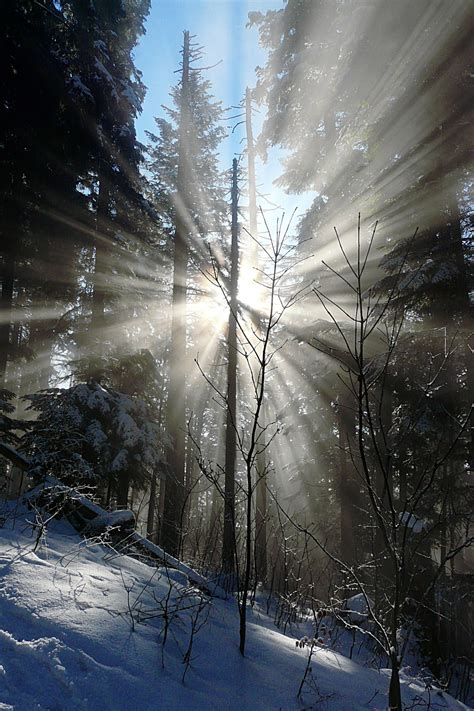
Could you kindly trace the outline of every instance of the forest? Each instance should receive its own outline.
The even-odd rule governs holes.
[[[11,0],[2,6],[0,134],[0,683],[1,709],[122,709],[123,698],[92,686],[88,697],[64,696],[52,670],[40,697],[13,674],[12,634],[20,646],[34,641],[12,623],[13,589],[48,596],[47,583],[25,564],[37,555],[42,565],[64,566],[66,529],[72,545],[106,551],[100,561],[120,560],[124,614],[132,629],[156,630],[156,675],[176,667],[158,682],[170,691],[162,705],[137,697],[135,708],[204,709],[462,709],[474,704],[474,261],[472,235],[473,4],[471,0]],[[240,664],[255,662],[259,625],[271,626],[292,643],[285,653],[300,664],[283,696],[270,686],[283,671],[269,670],[261,689]],[[222,610],[226,638],[229,674],[242,674],[238,686],[194,696],[202,658],[217,610]],[[330,653],[350,661],[354,690],[347,697],[326,666]],[[362,703],[356,689],[370,687],[369,671],[380,676],[380,690]],[[231,699],[249,685],[246,702]],[[44,620],[57,603],[45,603]]]

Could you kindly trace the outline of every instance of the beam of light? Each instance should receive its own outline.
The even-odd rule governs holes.
[[[472,103],[455,88],[468,77],[470,47],[469,34],[472,23],[472,5],[468,3],[417,3],[407,15],[408,4],[371,3],[353,7],[354,12],[335,14],[333,4],[323,3],[306,3],[308,10],[300,46],[295,43],[293,85],[288,88],[290,100],[286,117],[268,118],[269,126],[275,125],[278,142],[290,149],[296,147],[299,134],[298,115],[313,132],[300,137],[307,147],[306,155],[296,154],[294,167],[288,155],[286,167],[300,175],[306,171],[305,188],[327,197],[315,222],[303,220],[302,230],[315,239],[316,260],[302,267],[302,273],[315,272],[318,259],[329,259],[334,245],[332,226],[337,225],[343,239],[349,238],[356,215],[360,210],[368,226],[378,217],[382,220],[377,245],[382,245],[387,238],[403,239],[416,227],[431,228],[439,222],[441,201],[450,202],[452,192],[459,192],[462,180],[461,171],[469,166],[468,137],[462,135],[472,124]],[[330,144],[324,120],[335,121],[334,141]],[[304,61],[308,54],[314,58],[313,76]],[[283,71],[276,53],[273,72]],[[374,52],[379,55],[380,61],[373,61]]]
[[[261,277],[256,266],[243,262],[239,272],[238,295],[238,300],[242,307],[248,307],[258,313],[264,311],[265,305],[267,300],[266,295],[261,283]]]
[[[334,300],[350,311],[352,301],[346,289],[320,264],[323,259],[343,274],[347,272],[339,253],[332,226],[336,225],[349,258],[355,258],[357,212],[363,212],[362,240],[365,246],[376,218],[381,218],[375,249],[368,267],[368,286],[380,276],[378,265],[383,248],[410,237],[416,225],[428,229],[438,225],[443,206],[462,192],[471,163],[463,144],[473,120],[468,96],[460,96],[455,87],[469,70],[467,35],[472,11],[470,2],[421,2],[403,19],[408,2],[395,2],[353,3],[353,12],[336,14],[332,2],[315,2],[303,43],[295,51],[295,63],[312,53],[315,65],[308,71],[303,61],[296,67],[287,117],[275,130],[290,177],[289,200],[312,195],[321,207],[310,216],[303,214],[298,232],[312,240],[307,249],[313,256],[295,269],[296,280],[316,280]],[[0,314],[0,323],[41,325],[61,318],[68,309],[77,309],[81,318],[64,318],[59,344],[39,342],[36,359],[21,366],[24,385],[52,360],[58,380],[68,373],[67,358],[90,354],[94,342],[164,351],[170,335],[170,249],[146,248],[130,228],[122,234],[128,246],[122,246],[115,236],[121,220],[103,219],[95,226],[74,212],[55,208],[55,196],[45,193],[47,199],[39,211],[58,228],[57,251],[39,256],[34,266],[35,273],[54,273],[55,283],[79,287],[80,297],[70,303],[46,305],[18,303],[12,314]],[[329,319],[312,293],[284,316],[274,344],[290,339],[269,376],[265,405],[282,426],[282,433],[273,441],[269,455],[275,464],[276,486],[295,509],[307,507],[312,487],[329,478],[324,464],[335,435],[321,436],[337,391],[334,360],[292,339],[312,333],[316,319]],[[211,402],[208,385],[193,362],[195,356],[215,385],[225,391],[225,339],[229,316],[228,301],[221,292],[192,273],[195,291],[188,290],[188,300],[180,315],[186,315],[187,352],[182,354],[181,375],[187,378],[188,411]],[[169,195],[173,208],[187,227],[191,252],[190,271],[208,260],[207,242],[213,242],[212,252],[219,264],[226,266],[229,220],[219,223],[213,212],[211,196],[197,189],[199,222],[191,216],[179,194]],[[261,284],[260,262],[243,238],[238,290],[239,312],[249,333],[268,312],[268,292]],[[56,267],[68,258],[68,248],[60,251],[60,239],[64,234],[82,245],[82,259],[89,264],[80,276]],[[222,33],[206,21],[207,31],[219,39],[209,63],[224,56],[232,40],[235,49],[230,2]],[[101,328],[91,330],[91,298],[94,287],[104,292],[109,300]],[[240,397],[247,415],[253,408],[252,384],[240,357]],[[281,202],[282,180],[271,186],[268,176],[276,172],[267,166],[261,172],[265,182],[261,188],[276,204]],[[132,184],[136,181],[135,172],[108,141],[106,148]],[[306,155],[285,153],[295,147],[295,135],[307,149]],[[100,270],[95,270],[96,246],[104,251]],[[248,64],[254,58],[246,42],[243,60]],[[313,483],[307,475],[308,463],[314,460]],[[66,340],[72,336],[83,341],[73,348]],[[231,60],[215,72],[232,71]],[[194,171],[190,180],[199,186],[200,176]],[[250,78],[240,76],[242,93]],[[217,412],[214,422],[223,425],[222,412]],[[319,57],[329,48],[327,56],[318,67]],[[11,368],[13,382],[17,382],[16,366]],[[335,140],[328,140],[330,121]],[[241,97],[234,95],[228,103],[238,103]],[[258,346],[258,337],[253,333],[252,345]],[[206,440],[216,433],[205,429]],[[317,373],[317,383],[307,375]],[[212,446],[219,450],[218,437]],[[372,62],[374,53],[381,63]],[[90,125],[91,137],[97,128]],[[435,319],[434,327],[444,326]]]

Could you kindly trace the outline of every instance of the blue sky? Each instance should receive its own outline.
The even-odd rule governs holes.
[[[189,30],[203,48],[204,56],[198,66],[219,64],[204,74],[212,83],[214,96],[222,101],[224,106],[235,106],[242,100],[246,86],[255,86],[255,66],[265,63],[266,53],[258,46],[258,30],[246,28],[249,12],[279,9],[283,6],[283,0],[152,0],[152,7],[146,23],[146,32],[135,52],[135,64],[143,73],[143,80],[148,89],[142,113],[137,122],[138,140],[146,141],[145,130],[154,130],[154,117],[163,115],[162,104],[169,104],[169,88],[177,82],[179,77],[176,73],[179,63],[184,30]],[[296,203],[302,209],[308,202],[307,196],[299,196],[297,200],[272,187],[272,181],[279,173],[278,155],[275,150],[266,166],[257,165],[257,179],[263,192],[285,208],[287,215]],[[232,159],[245,145],[240,143],[244,135],[244,127],[240,126],[224,143],[221,158],[223,168],[231,165]],[[256,117],[254,129],[258,133],[259,121]]]
[[[189,30],[204,49],[204,54],[201,65],[206,66],[221,63],[204,74],[212,83],[215,97],[222,100],[224,106],[236,105],[242,99],[246,86],[255,84],[255,65],[265,62],[265,53],[258,47],[258,34],[255,28],[246,29],[248,11],[274,9],[282,6],[281,0],[153,0],[150,14],[147,21],[146,32],[135,52],[136,66],[142,70],[144,81],[148,89],[142,115],[137,122],[138,136],[143,141],[145,129],[153,129],[153,117],[162,114],[161,104],[169,103],[168,88],[177,82],[178,76],[174,73],[178,66],[184,30]],[[229,154],[230,160],[233,149],[238,150],[237,144],[242,136],[241,131],[230,143]]]

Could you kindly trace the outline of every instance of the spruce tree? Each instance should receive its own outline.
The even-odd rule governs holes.
[[[151,184],[156,206],[165,214],[169,232],[172,236],[173,282],[167,418],[167,432],[169,443],[167,458],[168,468],[164,489],[161,543],[171,553],[177,554],[180,548],[181,524],[184,515],[186,404],[186,302],[190,260],[198,261],[205,252],[205,242],[218,232],[220,220],[225,211],[224,192],[218,167],[217,149],[225,133],[223,126],[218,124],[222,117],[221,103],[212,100],[209,82],[203,78],[202,71],[192,65],[201,57],[201,50],[192,45],[189,32],[184,32],[180,83],[172,90],[173,108],[165,108],[169,119],[156,119],[158,134],[148,134],[150,139],[148,168],[151,174]]]
[[[40,355],[34,378],[28,377],[27,389],[48,384],[53,343],[72,320],[60,316],[78,309],[78,295],[89,275],[82,270],[88,251],[101,275],[97,281],[93,304],[96,315],[102,312],[109,293],[118,291],[110,285],[111,263],[117,274],[124,262],[124,251],[137,251],[136,223],[147,207],[141,196],[138,171],[140,155],[133,124],[145,92],[131,53],[143,29],[150,2],[84,3],[72,0],[61,3],[14,2],[2,15],[4,40],[1,45],[4,99],[0,111],[2,177],[0,181],[1,228],[1,280],[2,324],[0,328],[0,379],[4,376],[6,366],[18,353],[18,344],[29,349],[29,358]],[[31,316],[14,328],[11,319],[13,301]],[[99,265],[108,252],[107,267]]]

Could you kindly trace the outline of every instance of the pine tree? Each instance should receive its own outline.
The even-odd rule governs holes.
[[[77,309],[83,256],[89,250],[100,270],[100,247],[104,247],[104,233],[96,240],[90,238],[99,223],[110,238],[108,246],[112,255],[121,239],[120,259],[109,259],[95,294],[95,312],[99,315],[110,290],[108,274],[112,260],[117,271],[124,262],[123,253],[131,245],[136,252],[136,217],[145,210],[139,184],[138,167],[140,157],[133,124],[144,95],[144,87],[133,63],[131,53],[141,32],[150,2],[103,3],[99,5],[72,1],[59,4],[28,2],[14,4],[3,13],[2,65],[4,74],[5,101],[0,109],[2,177],[0,185],[0,201],[2,208],[1,238],[2,325],[0,329],[0,378],[4,375],[7,360],[13,361],[18,344],[29,349],[29,357],[38,356],[37,374],[26,374],[25,388],[46,385],[50,376],[52,347],[59,334],[71,320],[60,315]],[[21,296],[22,302],[17,304],[32,315],[21,325],[21,342],[16,338],[10,316],[12,303]],[[101,165],[107,174],[101,201],[99,173]],[[102,209],[109,213],[96,220]],[[60,258],[61,270],[56,267]]]
[[[273,145],[283,149],[283,171],[277,182],[291,193],[315,192],[315,197],[299,227],[304,238],[318,233],[320,243],[331,239],[333,224],[341,227],[351,206],[367,220],[383,219],[379,236],[392,239],[404,229],[407,235],[417,226],[439,225],[444,207],[453,205],[451,187],[458,182],[455,173],[468,167],[470,159],[465,140],[469,117],[470,54],[469,43],[473,7],[463,3],[433,8],[429,1],[392,3],[386,0],[361,2],[350,0],[287,0],[282,10],[250,14],[251,22],[259,26],[261,43],[268,51],[266,64],[258,70],[258,94],[269,107],[259,143],[264,154]]]
[[[7,362],[15,356],[11,312],[12,301],[27,277],[36,287],[38,283],[35,259],[40,255],[48,266],[49,246],[53,240],[54,230],[49,233],[53,222],[49,210],[54,198],[60,204],[69,191],[73,193],[74,169],[70,171],[73,158],[69,153],[70,146],[63,99],[66,89],[66,78],[64,68],[64,34],[63,19],[50,2],[42,6],[32,2],[11,4],[2,14],[3,36],[1,46],[3,99],[0,110],[1,159],[0,198],[2,218],[0,228],[2,296],[2,324],[0,328],[0,378],[4,379]]]
[[[94,267],[94,284],[91,329],[101,332],[95,336],[98,341],[104,338],[104,326],[108,325],[105,312],[110,299],[116,297],[118,289],[110,283],[110,271],[120,268],[123,257],[122,250],[131,234],[136,235],[139,213],[146,207],[142,196],[138,169],[142,155],[136,139],[134,121],[141,108],[145,90],[140,74],[133,64],[132,52],[144,28],[143,24],[150,5],[149,0],[141,0],[138,4],[133,2],[90,4],[71,2],[77,46],[75,85],[84,95],[83,109],[81,113],[85,149],[90,153],[89,178],[90,194],[95,214]]]
[[[161,459],[159,440],[159,430],[150,408],[143,400],[91,382],[83,383],[64,389],[50,389],[28,396],[29,407],[38,413],[37,419],[30,424],[29,431],[22,439],[21,444],[23,451],[27,452],[32,463],[31,473],[39,478],[51,473],[69,484],[88,483],[107,490],[107,504],[110,500],[111,492],[115,492],[119,505],[127,505],[129,485],[144,489]]]
[[[223,215],[225,207],[216,151],[226,131],[218,123],[222,118],[221,102],[213,102],[209,92],[210,84],[193,65],[202,53],[191,45],[189,32],[185,32],[182,54],[181,81],[171,92],[174,107],[166,109],[170,121],[156,118],[158,135],[149,133],[150,142],[148,167],[152,175],[152,188],[158,210],[164,211],[173,240],[173,284],[167,416],[168,452],[168,474],[164,488],[164,507],[161,540],[166,550],[175,554],[179,551],[184,502],[185,470],[186,391],[185,375],[186,365],[186,299],[190,257],[197,261],[205,253],[204,240],[210,240],[219,228],[219,217]]]

